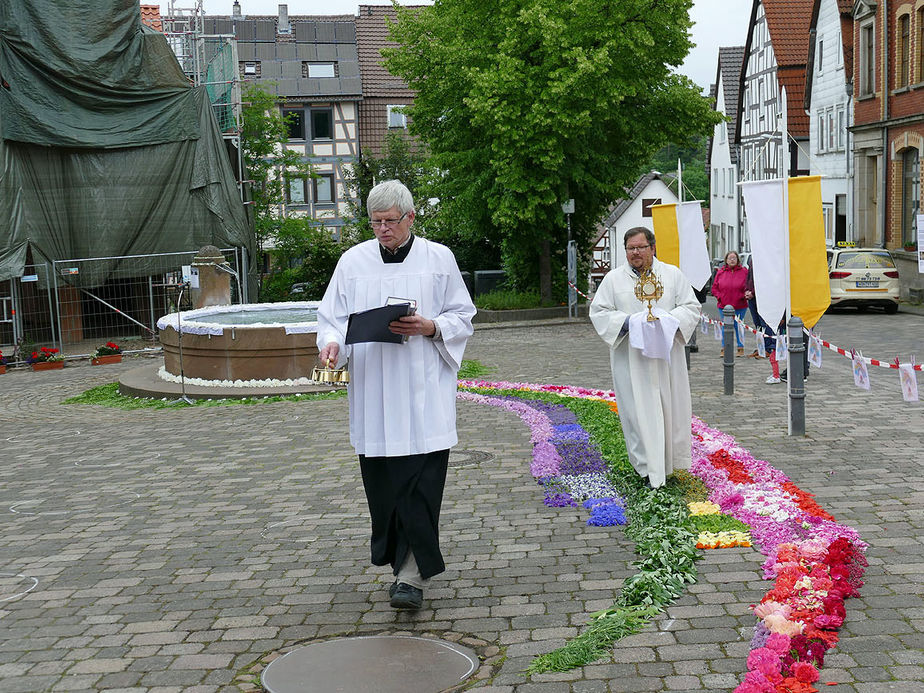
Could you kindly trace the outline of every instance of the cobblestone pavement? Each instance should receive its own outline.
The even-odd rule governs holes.
[[[534,655],[553,649],[580,632],[588,613],[610,605],[634,558],[621,528],[586,527],[582,510],[546,508],[528,469],[530,446],[526,430],[512,413],[470,403],[459,403],[460,444],[452,457],[441,530],[448,568],[428,592],[424,609],[415,614],[390,610],[387,602],[388,570],[368,566],[368,524],[357,466],[347,441],[345,400],[131,411],[59,403],[138,364],[135,358],[115,367],[73,366],[48,374],[17,370],[0,377],[0,691],[237,691],[253,686],[253,674],[270,654],[309,640],[364,633],[401,632],[460,639],[498,666],[479,672],[483,692],[576,693],[631,691],[730,691],[741,678],[754,619],[748,609],[769,587],[759,576],[760,555],[748,548],[705,552],[697,584],[641,633],[618,642],[611,657],[567,673],[525,677],[523,671]],[[785,387],[765,384],[768,362],[737,358],[735,396],[724,396],[718,341],[700,333],[700,352],[691,356],[694,412],[709,424],[734,435],[755,455],[781,469],[845,524],[857,527],[871,548],[863,596],[850,600],[840,643],[828,657],[821,677],[839,693],[924,692],[924,484],[922,472],[922,403],[903,403],[896,371],[871,367],[871,392],[854,387],[848,360],[829,351],[807,382],[806,438],[787,436]],[[565,322],[478,328],[466,355],[495,370],[488,378],[610,387],[606,351],[586,321]],[[827,340],[877,358],[924,356],[924,316],[844,313],[825,315],[818,329]]]

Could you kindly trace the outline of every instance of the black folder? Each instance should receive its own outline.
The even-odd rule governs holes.
[[[402,335],[391,332],[388,328],[388,324],[414,312],[411,303],[398,303],[384,306],[350,314],[348,320],[348,326],[345,340],[346,344],[369,342],[402,343],[406,338]]]

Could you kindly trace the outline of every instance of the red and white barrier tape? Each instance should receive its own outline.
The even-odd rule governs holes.
[[[574,289],[577,294],[578,294],[589,301],[592,300],[589,296],[580,291],[574,284],[569,281],[568,286]]]
[[[807,336],[817,339],[819,343],[830,350],[835,352],[852,360],[853,358],[853,352],[834,345],[827,341],[822,339],[806,328],[802,329]],[[891,362],[861,356],[860,358],[865,362],[870,365],[893,369],[899,369],[900,361],[897,357]],[[762,334],[757,330],[736,317],[735,319],[736,323],[755,335]],[[706,316],[702,316],[701,319],[710,324],[723,326],[723,322],[718,320],[714,320]],[[912,368],[917,371],[924,371],[924,364],[912,364]]]

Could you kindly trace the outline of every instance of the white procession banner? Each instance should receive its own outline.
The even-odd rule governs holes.
[[[775,180],[741,183],[741,189],[747,218],[748,232],[751,244],[755,292],[760,315],[772,329],[776,329],[786,312],[788,279],[786,275],[786,257],[787,247],[785,235],[788,229],[787,212],[784,207],[783,188],[784,181],[780,178]]]
[[[706,238],[703,227],[703,221],[701,205],[699,201],[679,203],[676,210],[678,230],[680,254],[680,268],[693,287],[700,289],[705,286],[711,275],[711,270],[709,254],[706,244]]]

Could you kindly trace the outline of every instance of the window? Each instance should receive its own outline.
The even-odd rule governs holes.
[[[334,195],[333,174],[321,174],[313,180],[314,201],[318,204],[328,204],[334,202]]]
[[[903,169],[902,184],[902,217],[901,240],[903,244],[916,241],[915,232],[915,217],[919,210],[920,194],[920,161],[918,148],[910,148],[903,153],[902,160]]]
[[[287,178],[286,182],[287,202],[293,205],[303,205],[307,203],[306,188],[306,182],[305,178],[299,177]]]
[[[661,198],[642,198],[642,216],[648,218],[652,217],[652,212],[650,208],[653,205],[657,205],[661,204]]]
[[[282,114],[288,129],[288,138],[291,140],[305,140],[305,112],[301,109],[283,109]]]
[[[917,41],[917,74],[916,78],[917,82],[924,82],[924,6],[917,11],[917,25],[918,32]]]
[[[311,117],[311,134],[313,140],[326,139],[333,139],[333,116],[332,109],[327,108],[325,109],[311,109],[310,113]]]
[[[256,61],[239,62],[239,68],[240,74],[246,78],[255,77],[261,77],[261,69],[260,62]]]
[[[404,107],[401,105],[387,105],[387,118],[388,128],[398,128],[407,129],[407,116],[400,110]]]
[[[826,139],[825,127],[826,123],[824,109],[817,111],[816,117],[817,123],[817,151],[821,152],[825,151]]]
[[[845,107],[842,105],[837,107],[837,149],[841,151],[845,150],[846,128],[846,112]]]
[[[712,169],[712,184],[711,197],[719,197],[719,192],[718,185],[719,171],[718,169]]]
[[[860,60],[859,93],[862,96],[873,95],[875,86],[875,63],[874,40],[874,23],[870,21],[860,27],[859,33],[860,35]]]
[[[897,80],[896,86],[899,88],[907,87],[910,81],[909,77],[910,63],[910,15],[906,14],[898,18],[898,37],[899,45],[898,49]]]
[[[823,74],[824,58],[824,40],[819,39],[817,43],[817,70],[818,74]]]
[[[337,67],[336,63],[322,63],[302,62],[302,78],[332,78],[337,77]]]
[[[826,114],[827,120],[827,132],[828,138],[827,149],[833,152],[836,148],[836,125],[834,109],[829,107]]]

